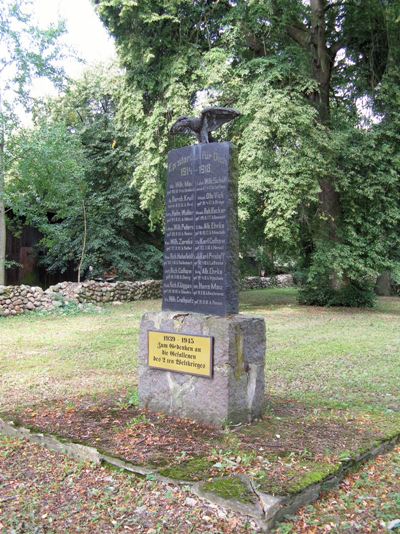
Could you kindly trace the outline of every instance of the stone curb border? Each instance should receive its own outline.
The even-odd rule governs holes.
[[[18,425],[12,421],[6,421],[0,418],[0,434],[12,437],[21,438],[81,461],[88,461],[98,465],[102,463],[143,476],[152,475],[156,480],[171,484],[189,486],[192,492],[199,497],[225,508],[248,516],[255,520],[263,532],[269,533],[276,523],[288,515],[293,515],[298,509],[315,501],[320,497],[322,493],[333,488],[339,484],[349,472],[371,459],[390,451],[400,442],[400,433],[380,441],[372,448],[362,453],[353,459],[345,461],[337,472],[329,476],[320,482],[309,486],[298,494],[283,497],[270,495],[258,491],[253,482],[249,477],[242,475],[238,477],[256,497],[256,504],[247,504],[237,501],[224,499],[215,494],[202,490],[203,482],[194,482],[178,480],[159,475],[158,470],[136,465],[120,458],[104,453],[93,447],[69,441],[56,435],[50,434],[44,434]]]

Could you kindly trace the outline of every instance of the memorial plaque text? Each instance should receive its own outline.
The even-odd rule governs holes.
[[[209,336],[196,336],[185,334],[179,334],[175,332],[168,332],[148,331],[148,357],[149,367],[157,369],[189,374],[211,378],[212,374],[213,338]]]
[[[238,269],[237,265],[238,249],[237,222],[237,186],[233,170],[232,147],[231,143],[210,143],[191,146],[169,152],[166,200],[166,223],[163,288],[163,309],[168,310],[190,311],[209,314],[226,315],[238,312]]]

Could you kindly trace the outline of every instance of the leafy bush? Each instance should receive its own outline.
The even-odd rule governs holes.
[[[363,287],[353,282],[343,288],[336,290],[330,288],[326,280],[323,285],[313,286],[307,284],[303,286],[299,293],[299,300],[300,304],[323,306],[361,307],[373,307],[375,302],[376,296],[372,287],[368,286]]]
[[[293,272],[293,280],[295,285],[298,286],[302,286],[306,283],[307,277],[307,271],[302,270],[298,270]]]
[[[131,391],[128,397],[128,402],[129,406],[136,407],[140,406],[139,405],[139,394],[137,389],[135,389]]]

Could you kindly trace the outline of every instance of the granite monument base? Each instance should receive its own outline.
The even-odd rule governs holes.
[[[265,375],[264,377],[266,343],[265,336],[265,323],[263,318],[241,315],[234,315],[223,317],[187,312],[164,311],[145,313],[141,321],[139,355],[139,395],[141,407],[157,412],[161,412],[181,418],[187,418],[214,425],[233,424],[250,421],[262,415],[264,406]],[[152,368],[149,367],[148,338],[148,331],[153,331],[198,336],[211,336],[213,341],[212,377],[203,377]]]

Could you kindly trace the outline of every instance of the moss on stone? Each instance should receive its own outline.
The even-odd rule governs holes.
[[[152,457],[148,460],[148,464],[152,467],[158,468],[162,468],[168,466],[170,462],[170,460],[161,454],[155,454],[151,456]]]
[[[239,328],[237,333],[235,337],[236,347],[237,359],[235,372],[235,376],[237,380],[241,380],[240,379],[244,372],[244,367],[245,361],[244,363],[243,335],[240,329]]]
[[[289,494],[295,494],[300,492],[304,489],[311,485],[321,482],[328,477],[338,471],[338,466],[334,466],[330,464],[318,464],[315,469],[306,473],[300,477],[294,482],[289,485],[288,490]]]
[[[254,503],[255,499],[253,494],[242,480],[237,477],[225,477],[221,478],[217,478],[203,484],[202,489],[203,491],[213,493],[225,499],[239,501],[247,504]]]
[[[178,480],[183,480],[192,481],[199,480],[207,474],[212,466],[214,464],[205,458],[197,457],[177,465],[173,465],[159,471],[159,474],[166,477]]]
[[[271,479],[267,473],[263,473],[258,476],[257,480],[260,490],[266,493],[271,493],[277,495],[286,495],[299,493],[311,485],[322,482],[331,475],[335,474],[340,468],[340,464],[335,465],[324,463],[313,463],[305,462],[301,465],[307,468],[307,471],[302,470],[300,471],[295,469],[286,471],[284,475],[284,479],[279,480],[275,478]]]

